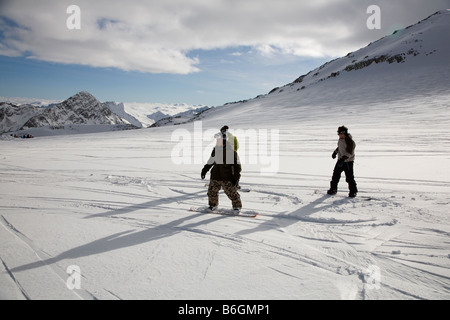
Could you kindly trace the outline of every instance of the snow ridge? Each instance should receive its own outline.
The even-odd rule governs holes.
[[[444,65],[449,63],[449,43],[441,36],[450,32],[450,12],[446,10],[442,10],[415,24],[404,29],[395,31],[392,35],[387,36],[357,51],[349,53],[346,57],[333,60],[306,74],[299,77],[291,83],[279,88],[273,89],[269,94],[283,92],[285,88],[292,87],[296,90],[302,90],[312,85],[318,84],[324,81],[338,77],[344,73],[364,69],[374,64],[389,63],[387,64],[400,63],[405,63],[419,65],[440,64]],[[374,69],[369,72],[375,72]]]

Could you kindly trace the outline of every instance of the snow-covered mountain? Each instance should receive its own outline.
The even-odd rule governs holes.
[[[202,105],[193,105],[182,103],[171,104],[161,103],[137,103],[117,102],[109,101],[101,103],[88,92],[81,92],[64,102],[52,100],[22,98],[12,98],[0,97],[0,133],[17,131],[22,129],[25,123],[33,118],[29,125],[41,127],[40,122],[46,126],[59,127],[76,124],[80,125],[103,122],[103,125],[114,124],[118,119],[112,119],[105,107],[126,122],[138,128],[145,128],[150,126],[161,119],[180,116],[186,119],[191,115],[193,117],[198,113],[210,107]],[[72,111],[69,110],[61,111],[67,108],[71,109],[74,112],[68,117],[71,119],[64,119],[63,113]],[[92,112],[87,112],[88,106],[93,106]],[[92,119],[87,118],[83,119],[84,116],[92,117]],[[52,131],[52,135],[58,133]],[[75,115],[80,113],[79,118]]]
[[[88,126],[98,125],[103,126],[100,132],[108,128],[104,126],[111,126],[110,130],[115,128],[128,129],[136,128],[127,121],[118,116],[88,92],[82,91],[62,102],[47,108],[41,108],[31,105],[17,106],[10,103],[2,103],[0,106],[0,115],[1,123],[0,132],[12,132],[20,130],[27,130],[39,128],[53,129],[63,129],[67,126],[84,126]]]
[[[381,109],[371,110],[373,105],[383,102],[386,108],[390,108],[390,103],[422,96],[426,102],[426,97],[444,95],[450,93],[450,42],[448,38],[450,31],[450,10],[442,10],[413,25],[385,37],[343,57],[331,61],[299,77],[291,83],[272,90],[267,94],[242,102],[232,103],[207,111],[202,115],[205,121],[213,121],[215,126],[219,126],[225,117],[235,126],[254,122],[255,116],[268,113],[273,117],[263,117],[274,123],[294,120],[303,122],[311,117],[315,117],[319,114],[318,110],[323,109],[324,119],[332,115],[334,121],[348,122],[351,115],[362,111],[366,112],[382,113]],[[419,106],[418,111],[427,112]],[[330,110],[335,110],[335,114],[330,114]]]
[[[158,116],[154,118],[158,120],[150,127],[156,127],[170,125],[178,125],[186,123],[195,121],[201,117],[201,114],[210,109],[212,109],[206,106],[204,107],[200,107],[196,109],[186,110],[188,111],[181,112],[173,116],[168,116],[163,114],[159,112]]]
[[[102,104],[105,106],[115,114],[119,116],[123,119],[127,121],[138,128],[142,128],[143,126],[141,122],[133,116],[128,113],[125,111],[125,107],[123,103],[119,103],[110,101],[111,102],[106,102]]]
[[[2,102],[0,104],[0,133],[7,132],[16,131],[20,130],[29,119],[44,110],[36,106],[27,104],[20,106],[10,103]]]
[[[172,117],[183,116],[190,112],[194,115],[202,110],[209,108],[208,106],[202,105],[195,105],[183,103],[177,103],[173,104],[167,103],[146,103],[124,102],[124,108],[127,113],[138,120],[144,128],[149,127],[153,125],[158,121],[162,119]]]
[[[44,108],[51,107],[58,104],[59,103],[63,101],[59,100],[53,100],[38,98],[34,98],[12,97],[6,97],[0,96],[0,101],[3,102],[16,105],[18,106],[25,105],[31,105]]]
[[[450,12],[447,10],[436,13],[414,25],[401,30],[397,30],[392,34],[381,39],[355,52],[351,52],[342,58],[331,61],[312,71],[307,74],[300,77],[293,82],[281,88],[277,88],[271,91],[271,93],[279,93],[285,90],[303,90],[310,86],[317,85],[329,79],[338,79],[346,73],[353,73],[348,76],[353,76],[356,71],[366,69],[372,66],[367,72],[374,73],[377,71],[374,67],[379,64],[385,67],[390,64],[404,64],[409,67],[428,67],[438,65],[448,65],[450,60],[448,55],[450,46],[447,35],[450,33]],[[443,83],[441,87],[449,89],[445,82]],[[395,71],[395,68],[385,69],[383,70]],[[415,69],[410,71],[415,73]],[[431,84],[435,87],[435,83]]]
[[[57,127],[74,124],[91,125],[124,125],[128,123],[112,112],[88,92],[82,91],[59,104],[51,108],[45,109],[37,115],[31,118],[24,124],[23,129],[42,127],[46,126]]]

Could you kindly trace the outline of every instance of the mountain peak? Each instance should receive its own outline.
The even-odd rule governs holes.
[[[97,105],[101,104],[93,95],[86,91],[81,91],[61,103],[61,104],[68,105],[76,106],[93,105]]]
[[[71,97],[83,98],[92,99],[96,99],[93,95],[86,91],[81,91],[79,92],[73,96]]]

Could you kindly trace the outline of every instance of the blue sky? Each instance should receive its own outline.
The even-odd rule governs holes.
[[[303,73],[307,72],[315,65],[320,65],[328,60],[328,58],[293,57],[291,61],[277,61],[256,56],[250,53],[236,57],[229,49],[223,50],[202,51],[189,53],[199,58],[201,71],[186,75],[180,74],[155,74],[132,71],[125,71],[115,68],[98,68],[87,66],[59,64],[20,57],[12,57],[0,56],[0,96],[7,97],[21,97],[63,100],[80,91],[84,90],[88,91],[102,101],[135,102],[186,103],[192,104],[219,105],[229,102],[250,98],[266,93],[275,87],[291,82]],[[236,48],[246,52],[247,48]]]
[[[308,1],[286,0],[154,0],[148,1],[130,0],[126,1],[80,0],[0,0],[0,96],[63,100],[82,90],[90,92],[101,101],[183,103],[217,106],[228,102],[251,98],[289,82],[330,60],[356,50],[399,28],[403,28],[416,22],[439,10],[450,8],[450,0],[421,1],[417,0],[390,1],[386,0],[320,0]],[[374,4],[380,7],[381,29],[370,30],[366,23],[371,14],[367,13],[367,8]],[[80,29],[68,29],[67,21],[75,17],[79,18]],[[81,11],[78,17],[66,11],[71,4],[76,4]]]

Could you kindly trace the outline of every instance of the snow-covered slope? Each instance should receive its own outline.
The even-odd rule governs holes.
[[[190,122],[195,121],[200,118],[203,113],[211,109],[206,106],[204,107],[200,107],[196,109],[192,109],[187,111],[181,112],[173,116],[168,116],[161,113],[158,117],[159,119],[150,127],[156,127],[170,125],[178,125]]]
[[[124,104],[126,112],[134,117],[139,120],[143,127],[149,127],[161,119],[176,116],[181,113],[188,112],[196,113],[200,109],[208,108],[207,106],[201,105],[193,105],[182,103],[169,104],[165,103],[141,103],[125,102]]]
[[[422,68],[428,68],[438,66],[448,66],[450,59],[448,54],[450,45],[445,36],[450,32],[450,11],[445,10],[436,13],[414,25],[401,30],[397,30],[391,35],[385,37],[355,52],[351,52],[345,57],[331,61],[297,79],[292,83],[277,90],[273,90],[273,93],[282,92],[283,89],[292,90],[304,89],[330,79],[338,80],[341,75],[352,72],[352,74],[346,76],[357,77],[356,71],[366,69],[364,74],[366,78],[367,73],[376,76],[387,68],[391,68],[394,73],[405,69],[397,69],[396,64],[403,64],[414,73],[422,72],[425,76],[431,71],[425,72]],[[448,89],[445,83],[438,84],[432,82],[428,85]],[[377,71],[377,65],[385,67]],[[441,73],[446,73],[444,68]],[[404,89],[410,89],[406,85]]]
[[[141,122],[131,115],[125,111],[125,107],[123,103],[111,102],[106,102],[102,104],[106,107],[121,118],[125,120],[129,123],[133,125],[138,128],[142,128],[143,126]]]
[[[450,193],[450,93],[448,89],[448,42],[427,45],[435,27],[446,30],[449,18],[448,12],[442,12],[407,30],[422,32],[423,48],[434,54],[406,55],[403,63],[380,62],[361,69],[341,72],[339,76],[327,79],[327,73],[349,65],[338,59],[323,67],[325,80],[316,83],[312,76],[260,98],[205,111],[202,121],[175,126],[89,135],[46,137],[36,139],[0,141],[0,298],[21,299],[378,299],[450,299],[450,223],[448,216]],[[251,192],[240,192],[244,208],[255,210],[261,214],[257,218],[229,217],[188,211],[190,207],[207,205],[207,187],[199,174],[210,153],[214,133],[227,123],[240,141],[239,153],[243,168],[240,184]],[[347,199],[347,187],[343,176],[336,196],[329,197],[326,192],[335,162],[330,156],[337,143],[336,128],[347,124],[356,142],[355,176],[360,191],[355,199]],[[372,44],[383,56],[391,51],[382,41]],[[232,204],[222,192],[219,206],[227,208]],[[394,55],[402,51],[391,47]]]
[[[352,122],[351,117],[361,112],[382,116],[383,110],[392,108],[393,103],[421,98],[428,107],[417,105],[416,111],[422,111],[425,115],[442,106],[437,105],[429,106],[430,97],[444,95],[450,93],[450,43],[447,36],[450,32],[450,11],[443,10],[412,26],[396,32],[344,57],[329,62],[288,84],[273,90],[268,94],[240,103],[229,104],[222,108],[218,108],[205,113],[205,121],[212,121],[216,127],[226,118],[236,126],[253,122],[258,115],[270,113],[271,117],[265,117],[274,125],[281,122],[294,120],[304,122],[319,112],[328,120],[331,115],[333,121],[345,123]],[[399,117],[405,111],[402,107],[398,112]],[[383,103],[383,108],[379,109],[379,103]],[[378,109],[372,109],[376,103]]]

